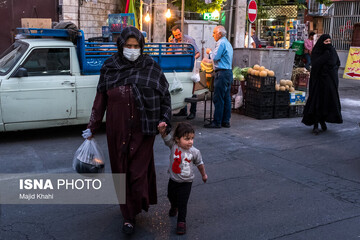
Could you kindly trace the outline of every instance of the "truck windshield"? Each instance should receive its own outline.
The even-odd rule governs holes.
[[[29,46],[25,43],[21,42],[15,42],[14,44],[10,46],[7,50],[0,55],[0,75],[4,75],[7,74],[18,61],[25,52],[28,47]]]

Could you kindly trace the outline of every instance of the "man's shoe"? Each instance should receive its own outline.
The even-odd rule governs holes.
[[[217,125],[216,124],[212,122],[213,123],[205,124],[204,127],[207,128],[221,128],[221,126]]]
[[[185,111],[181,110],[177,113],[176,113],[172,115],[177,117],[178,116],[187,116],[187,113]]]
[[[222,123],[221,126],[225,128],[230,128],[230,123]]]
[[[178,221],[177,226],[176,234],[181,235],[185,234],[186,232],[186,223],[184,222],[179,222]]]
[[[194,113],[190,113],[187,117],[187,118],[185,119],[190,120],[195,118],[195,114]]]

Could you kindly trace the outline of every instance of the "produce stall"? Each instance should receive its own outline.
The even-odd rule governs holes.
[[[234,77],[234,83],[240,79],[246,79],[242,81],[246,87],[242,92],[244,93],[244,103],[243,101],[245,115],[258,119],[282,118],[295,117],[301,117],[306,100],[306,91],[309,78],[308,72],[303,68],[294,70],[291,79],[282,79],[277,81],[274,71],[267,69],[263,66],[256,64],[250,68],[244,68],[234,67],[233,73]],[[231,94],[235,94],[233,90]]]

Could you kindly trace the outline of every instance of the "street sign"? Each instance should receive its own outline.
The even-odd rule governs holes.
[[[212,13],[204,13],[203,18],[205,20],[219,20],[219,16],[213,16]]]
[[[358,47],[350,47],[350,48],[346,64],[344,71],[343,78],[358,80],[360,80],[360,48]]]
[[[256,0],[252,0],[249,2],[248,9],[248,18],[251,23],[252,23],[256,20],[257,14],[257,5],[255,1]]]

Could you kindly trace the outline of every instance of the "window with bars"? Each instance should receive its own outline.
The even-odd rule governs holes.
[[[333,8],[329,16],[324,17],[323,25],[324,33],[329,33],[332,37],[332,43],[337,50],[349,50],[351,44],[354,24],[360,22],[360,1],[352,2],[337,2],[333,3]]]

